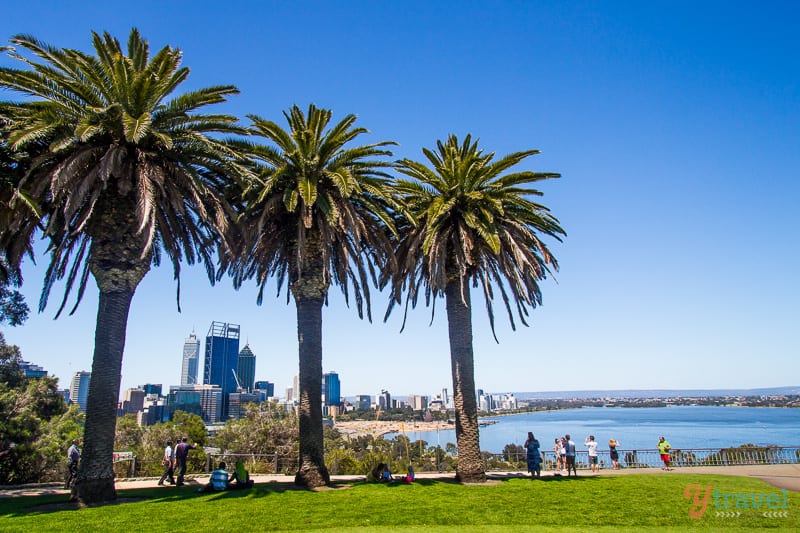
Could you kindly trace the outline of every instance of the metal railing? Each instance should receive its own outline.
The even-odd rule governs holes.
[[[729,448],[725,449],[709,448],[673,449],[670,454],[672,467],[679,467],[788,464],[800,464],[800,446],[781,447]],[[189,467],[189,473],[210,473],[222,460],[232,467],[237,460],[242,460],[250,474],[279,474],[294,475],[299,467],[297,454],[250,454],[216,453],[206,455],[205,466]],[[618,449],[620,468],[659,468],[663,465],[658,449],[646,449],[634,450]],[[526,471],[525,455],[524,451],[504,453],[483,453],[487,472],[514,471]],[[418,472],[434,471],[445,472],[453,471],[454,460],[438,463],[423,463],[414,465]],[[555,453],[551,450],[543,452],[542,471],[558,471]],[[601,469],[613,468],[609,450],[598,450],[598,463]],[[588,451],[577,451],[576,456],[576,469],[589,470]],[[148,461],[137,461],[135,471],[131,466],[129,476],[142,476]],[[153,465],[151,475],[160,475],[160,466]],[[346,472],[353,475],[358,472]]]
[[[751,465],[784,464],[800,464],[800,447],[775,447],[729,448],[725,449],[711,448],[673,449],[670,453],[671,466],[680,467]],[[664,466],[658,449],[626,450],[618,449],[620,468],[651,468]],[[508,454],[484,454],[487,470],[505,470],[512,466],[525,470],[525,452]],[[554,451],[543,451],[542,470],[557,470],[557,460]],[[577,469],[589,469],[588,451],[577,451],[575,464]],[[603,469],[612,467],[610,451],[598,451],[598,464]]]

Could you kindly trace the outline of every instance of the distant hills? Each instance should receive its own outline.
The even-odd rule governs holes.
[[[578,399],[601,398],[641,398],[710,397],[741,396],[765,396],[800,395],[800,386],[788,386],[782,387],[747,389],[654,389],[638,390],[634,389],[604,390],[549,391],[535,392],[513,392],[518,400],[537,399]]]

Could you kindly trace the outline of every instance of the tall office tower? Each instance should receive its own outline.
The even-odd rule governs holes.
[[[355,400],[356,408],[358,409],[369,410],[371,407],[371,395],[357,395]]]
[[[249,392],[253,391],[255,379],[255,375],[256,357],[248,343],[238,354],[238,367],[237,374],[240,387]]]
[[[381,390],[381,392],[376,398],[376,402],[379,409],[391,409],[392,407],[391,396],[389,392],[385,390]]]
[[[450,406],[449,407],[448,389],[443,387],[441,395],[442,404],[445,408],[449,408]]]
[[[145,391],[141,389],[127,389],[124,394],[122,403],[123,411],[127,414],[133,414],[143,410],[144,409]]]
[[[75,373],[72,379],[70,390],[70,398],[73,403],[77,403],[80,411],[85,411],[89,388],[89,384],[91,376],[91,372],[83,371]]]
[[[38,378],[47,377],[47,371],[40,366],[21,360],[19,363],[19,367],[24,373],[26,378]]]
[[[237,392],[235,373],[238,369],[239,344],[240,326],[238,325],[219,322],[212,322],[206,338],[205,351],[203,385],[215,385],[221,389],[223,394],[222,410],[220,420],[226,420],[228,416],[228,394]]]
[[[162,384],[145,384],[138,387],[144,391],[146,396],[153,395],[162,396]]]
[[[200,348],[200,342],[195,333],[193,331],[185,341],[183,349],[183,355],[180,385],[193,385],[198,383],[197,377]]]
[[[267,397],[274,397],[274,390],[275,392],[274,383],[267,381],[256,381],[254,385],[255,390],[260,390],[264,391]]]
[[[411,394],[407,398],[407,402],[408,406],[412,408],[412,410],[417,411],[422,411],[426,409],[428,405],[428,396],[423,396]]]
[[[184,386],[171,386],[169,394],[166,400],[169,420],[174,416],[175,411],[179,410],[189,413],[198,415],[208,424],[216,424],[225,420],[222,413],[225,395],[219,387],[212,385],[186,385]]]
[[[324,405],[329,406],[340,406],[341,403],[340,398],[340,381],[337,372],[330,372],[323,375],[323,387]]]

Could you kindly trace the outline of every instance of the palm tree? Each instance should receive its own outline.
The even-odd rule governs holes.
[[[430,165],[406,159],[398,161],[397,170],[412,179],[398,179],[394,184],[399,201],[405,205],[411,216],[411,223],[397,226],[400,237],[396,250],[399,275],[394,284],[395,293],[386,315],[406,290],[406,313],[409,303],[415,307],[419,293],[424,292],[427,304],[441,295],[445,297],[448,322],[458,450],[457,479],[467,483],[485,481],[485,470],[480,451],[476,396],[474,380],[470,284],[482,287],[493,334],[494,326],[493,300],[495,290],[499,290],[514,330],[515,326],[512,301],[523,325],[530,309],[541,303],[540,282],[551,269],[558,270],[557,262],[537,234],[544,234],[559,240],[564,231],[547,208],[526,198],[542,195],[529,184],[560,175],[527,171],[503,173],[537,151],[533,150],[513,153],[493,162],[494,153],[484,154],[468,134],[461,145],[456,136],[450,135],[445,143],[437,142],[438,152],[422,149]]]
[[[134,28],[130,33],[126,54],[112,35],[91,33],[96,57],[76,50],[55,48],[25,34],[14,37],[11,43],[36,57],[31,59],[11,50],[10,56],[24,63],[27,69],[0,68],[0,87],[16,91],[28,98],[20,103],[0,101],[0,115],[12,118],[6,141],[13,151],[31,150],[27,172],[19,187],[41,208],[43,233],[50,241],[50,260],[38,309],[43,310],[54,282],[65,278],[65,294],[55,317],[63,311],[74,285],[77,289],[74,311],[83,296],[90,273],[100,290],[91,381],[88,395],[83,456],[72,498],[86,503],[115,499],[112,457],[121,368],[128,314],[134,291],[145,274],[166,255],[170,259],[177,281],[182,263],[204,262],[210,281],[215,281],[214,256],[233,215],[220,190],[241,168],[233,162],[232,149],[207,134],[244,132],[230,115],[195,113],[200,108],[223,101],[238,90],[232,86],[217,86],[189,92],[167,99],[188,76],[189,69],[181,66],[181,51],[167,46],[151,57],[148,44]],[[15,238],[4,231],[1,239],[4,247]]]
[[[246,207],[240,219],[248,238],[237,265],[230,267],[236,288],[245,280],[254,277],[259,287],[257,302],[261,305],[265,283],[275,276],[279,293],[285,281],[288,285],[287,304],[291,294],[296,304],[299,351],[299,426],[300,460],[295,483],[312,487],[328,484],[329,475],[324,463],[321,393],[322,371],[322,307],[327,301],[329,287],[333,283],[340,287],[349,306],[349,291],[351,286],[360,318],[365,304],[370,319],[369,282],[377,283],[376,265],[391,269],[392,249],[389,233],[393,230],[385,184],[389,177],[382,169],[392,164],[375,158],[392,154],[382,147],[395,143],[386,142],[350,147],[351,141],[368,130],[354,126],[356,115],[349,115],[329,128],[332,112],[310,105],[306,114],[297,105],[283,113],[289,125],[288,132],[274,122],[252,115],[253,133],[268,140],[268,145],[239,142],[232,143],[237,149],[249,152],[257,177],[248,184],[244,192]]]

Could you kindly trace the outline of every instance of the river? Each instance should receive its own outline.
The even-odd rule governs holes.
[[[590,407],[490,417],[495,423],[480,428],[480,449],[499,454],[507,443],[523,444],[529,430],[533,432],[546,450],[552,449],[554,437],[569,434],[581,450],[585,437],[593,434],[602,449],[606,449],[609,437],[619,440],[621,449],[642,449],[655,448],[659,436],[663,435],[676,448],[721,448],[746,444],[792,446],[800,446],[800,409],[791,408],[720,407],[715,406],[673,406],[654,408]],[[420,432],[408,434],[412,441],[422,439],[432,445],[456,442],[454,430],[435,432]]]

